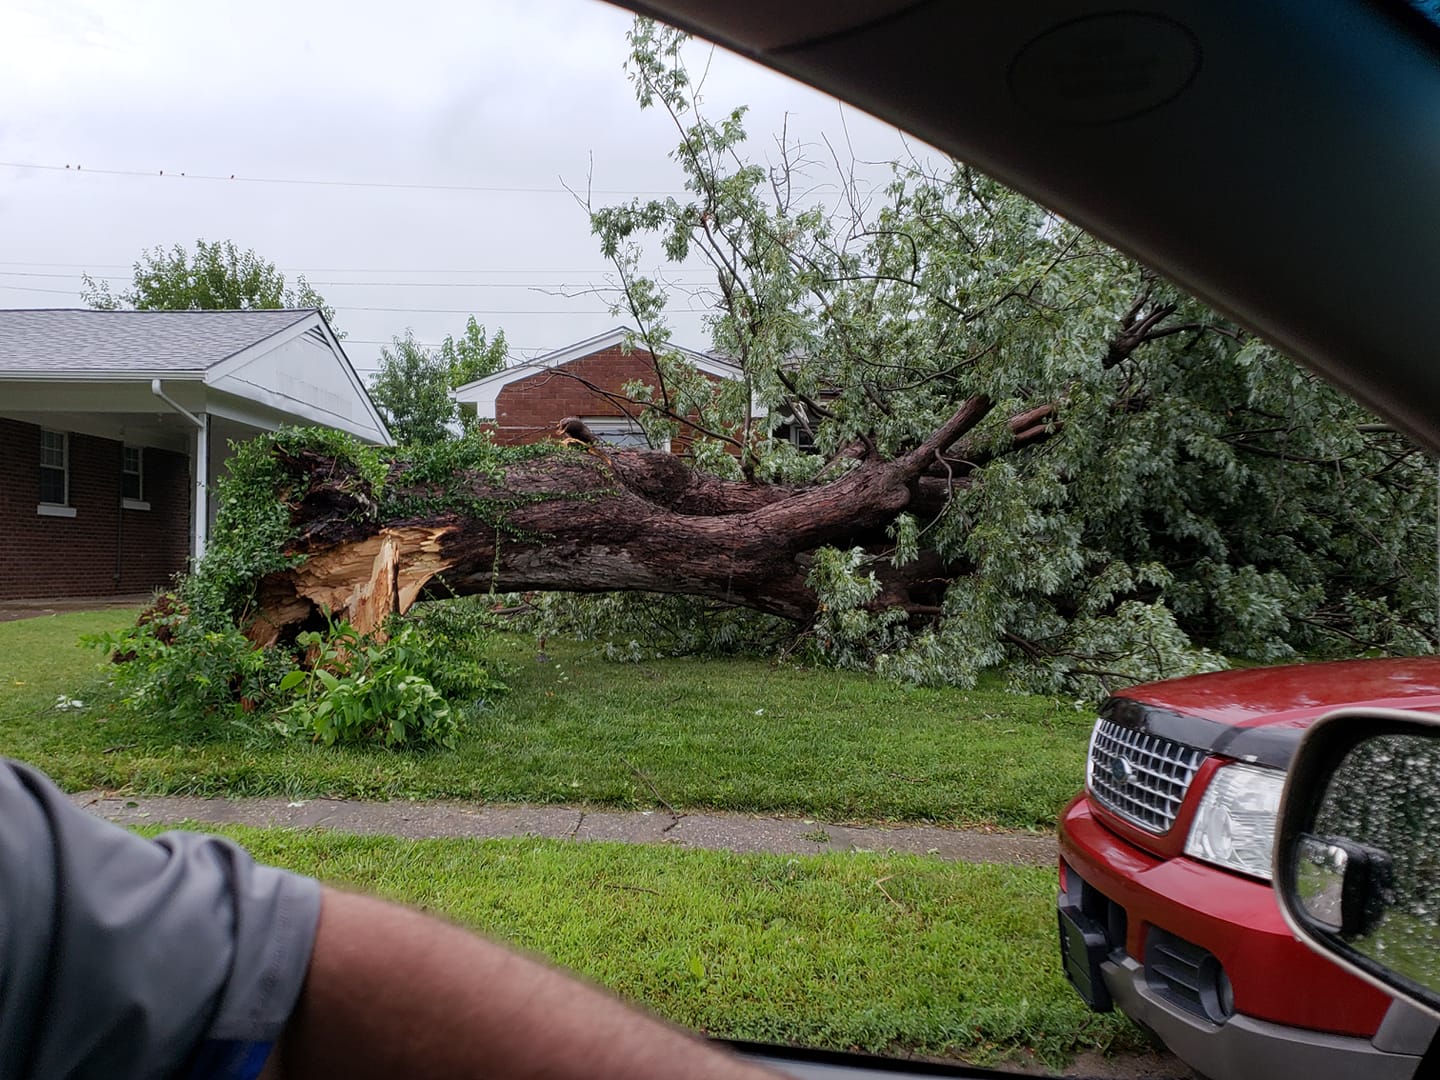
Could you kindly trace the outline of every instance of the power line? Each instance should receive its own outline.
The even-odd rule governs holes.
[[[512,344],[507,340],[506,344],[508,353],[529,353],[542,354],[554,351],[556,349],[549,347],[517,346]],[[342,344],[351,344],[391,345],[395,343],[394,338],[384,340],[372,339],[361,339],[345,337]],[[442,348],[443,342],[414,342],[420,347],[430,349],[437,349]]]
[[[430,313],[472,315],[502,315],[583,316],[593,316],[604,313],[594,310],[489,309],[471,308],[416,308],[348,305],[331,305],[338,311],[370,311],[392,313]],[[62,295],[74,297],[76,293],[72,290],[53,289],[31,286],[22,286],[0,283],[0,289]]]
[[[614,266],[484,266],[473,269],[465,269],[458,266],[341,266],[295,266],[284,270],[289,274],[614,274]],[[64,266],[81,271],[96,269],[120,269],[134,272],[134,265],[127,262],[42,262],[6,261],[0,258],[0,266]],[[684,272],[689,275],[712,272],[710,266],[672,266],[668,272]],[[21,271],[0,271],[0,273],[20,277]],[[65,278],[73,278],[74,274],[59,274]]]
[[[66,290],[29,286],[11,285],[0,282],[0,289],[6,289],[14,291],[22,291],[35,292],[64,295],[73,297],[78,295],[76,290]]]
[[[574,196],[579,191],[565,187],[440,184],[401,182],[327,180],[318,179],[193,173],[195,172],[158,169],[149,171],[99,168],[85,168],[80,165],[0,161],[0,167],[54,172],[171,180],[193,180],[243,183],[399,190],[441,191],[498,194],[556,194]],[[683,190],[665,190],[589,189],[589,194],[611,196],[643,195],[648,196],[683,195]]]
[[[326,288],[341,287],[414,288],[471,288],[543,290],[583,286],[588,289],[610,291],[621,290],[621,285],[596,285],[592,282],[578,282],[572,283],[556,282],[420,282],[379,281],[306,281],[310,286],[322,286]]]
[[[548,289],[565,287],[565,282],[455,282],[353,281],[308,281],[311,286],[338,287],[430,288]],[[0,276],[68,280],[79,280],[79,274],[25,272],[0,270]],[[109,281],[128,281],[133,280],[125,275],[88,275],[92,280]],[[590,288],[618,289],[619,286],[597,286],[590,282],[578,283]]]
[[[390,346],[396,343],[394,339],[383,340],[373,339],[357,339],[348,337],[344,339],[344,344],[357,344],[380,345]],[[416,342],[415,344],[422,348],[431,349],[437,349],[441,347],[442,343],[438,342]]]

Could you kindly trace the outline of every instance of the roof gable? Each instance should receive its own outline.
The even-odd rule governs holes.
[[[318,309],[262,309],[238,311],[100,311],[65,309],[0,309],[0,384],[9,382],[6,398],[29,393],[32,409],[53,410],[59,398],[89,393],[85,410],[134,411],[138,400],[149,401],[163,382],[183,389],[190,407],[267,429],[284,424],[330,426],[372,442],[392,443],[389,430],[328,323]]]
[[[477,416],[494,416],[498,397],[504,387],[542,372],[563,366],[596,353],[619,346],[637,335],[630,327],[620,326],[596,336],[525,362],[500,370],[460,387],[451,394],[457,401],[476,405]],[[732,361],[677,346],[671,346],[687,361],[703,372],[723,379],[740,379],[743,374],[742,369]],[[636,352],[647,351],[637,342]]]
[[[208,388],[280,410],[303,422],[335,427],[384,444],[392,441],[386,425],[337,339],[318,311],[310,311],[307,318],[224,359],[207,370],[203,379]]]

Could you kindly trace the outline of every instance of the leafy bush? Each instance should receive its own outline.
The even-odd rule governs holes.
[[[87,636],[84,643],[103,649],[114,662],[111,680],[132,712],[140,716],[180,726],[193,735],[215,730],[217,718],[237,719],[253,711],[265,712],[277,696],[277,686],[294,667],[293,658],[276,649],[258,650],[233,624],[206,624],[192,616],[173,594],[164,594],[135,625],[119,632]]]
[[[472,469],[498,477],[506,461],[552,451],[553,447],[498,448],[483,434],[400,451],[390,463],[378,450],[333,429],[284,429],[236,446],[217,489],[219,510],[204,559],[129,630],[90,639],[115,661],[112,678],[126,706],[139,716],[185,727],[192,736],[216,735],[225,719],[262,734],[305,735],[326,743],[372,741],[388,746],[451,744],[463,716],[506,688],[488,655],[492,632],[483,605],[466,600],[419,604],[411,617],[393,619],[382,636],[363,638],[343,622],[301,634],[294,644],[258,649],[241,632],[263,576],[298,564],[304,556],[291,553],[293,507],[305,496],[296,462],[308,454],[321,454],[335,463],[326,476],[330,494],[352,498],[355,514],[402,513],[387,483],[392,469],[408,484],[433,486],[435,493],[412,511],[422,513],[461,498],[443,487],[459,470]],[[484,516],[488,508],[466,504],[461,509]]]
[[[290,737],[309,737],[325,744],[371,742],[391,748],[453,744],[463,716],[506,688],[486,656],[490,639],[489,627],[454,602],[426,604],[420,617],[393,619],[385,636],[365,637],[343,622],[298,635],[294,648],[257,649],[234,625],[206,626],[172,595],[165,596],[132,628],[86,639],[115,660],[112,681],[121,692],[123,705],[136,716],[182,727],[191,737],[221,734],[221,720],[240,724],[253,732]]]
[[[539,637],[562,636],[599,643],[606,658],[629,663],[657,656],[768,656],[794,642],[797,628],[788,621],[730,605],[694,597],[646,593],[614,593],[590,594],[539,593],[528,596],[513,624],[534,633]]]
[[[452,745],[458,726],[455,712],[428,679],[409,666],[422,657],[434,666],[429,646],[415,626],[404,623],[386,643],[363,637],[347,624],[341,622],[321,631],[304,632],[297,637],[297,644],[308,651],[309,669],[292,671],[280,682],[280,690],[299,692],[283,712],[297,730],[308,732],[323,744],[374,742],[390,747],[418,744]]]
[[[404,636],[393,634],[390,641],[391,648],[402,652],[408,665],[426,678],[451,701],[468,701],[478,705],[507,689],[497,665],[490,655],[496,627],[495,619],[489,612],[490,597],[467,597],[419,603],[403,618],[394,621],[410,632]]]

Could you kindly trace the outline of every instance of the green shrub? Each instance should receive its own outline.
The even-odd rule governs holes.
[[[508,689],[492,656],[497,622],[490,612],[491,597],[476,596],[418,603],[405,616],[394,620],[392,625],[391,648],[402,652],[406,663],[423,676],[452,702],[464,700],[479,705]],[[403,637],[395,630],[397,626],[412,631]]]
[[[797,627],[786,620],[704,598],[648,593],[616,593],[594,594],[540,593],[531,595],[512,625],[531,631],[539,637],[562,636],[597,642],[608,659],[630,663],[657,656],[765,656],[789,647],[796,638]]]
[[[405,656],[418,650],[414,627],[402,627],[389,642],[381,643],[359,636],[349,624],[340,623],[323,632],[304,632],[297,639],[297,644],[311,651],[311,669],[290,672],[279,686],[300,693],[284,711],[296,730],[310,733],[326,745],[375,742],[388,747],[433,744],[451,746],[458,727],[454,711],[429,681],[406,665]]]
[[[130,711],[142,717],[180,726],[191,736],[219,732],[217,721],[238,719],[252,712],[266,713],[278,697],[277,687],[294,667],[294,658],[279,649],[256,649],[237,627],[223,623],[207,625],[193,617],[173,594],[165,594],[132,626],[118,632],[85,636],[82,642],[103,649],[112,660],[111,679]]]
[[[90,636],[86,643],[103,648],[114,662],[112,681],[121,694],[121,705],[137,717],[178,726],[191,737],[218,736],[226,723],[237,723],[264,737],[307,737],[328,745],[367,742],[390,747],[452,746],[462,718],[507,688],[487,655],[492,635],[480,607],[449,601],[423,605],[419,617],[392,619],[385,635],[361,636],[346,622],[299,634],[293,648],[258,649],[233,625],[206,626],[172,595],[165,597],[135,625],[119,632]]]
[[[444,447],[403,450],[388,462],[381,451],[331,429],[282,429],[235,447],[218,488],[218,516],[203,560],[131,628],[90,639],[115,661],[110,675],[125,707],[139,718],[182,726],[192,736],[219,735],[225,723],[240,723],[259,737],[304,736],[326,743],[370,741],[386,746],[451,745],[461,718],[506,688],[488,655],[492,635],[482,608],[448,602],[421,605],[415,617],[392,619],[384,634],[363,639],[344,623],[301,634],[295,643],[257,650],[238,628],[247,624],[261,578],[302,562],[305,556],[286,552],[295,536],[291,510],[306,496],[303,457],[316,453],[334,462],[326,474],[327,488],[351,499],[354,516],[397,511],[387,480],[392,469],[407,483],[433,486],[438,499],[460,497],[444,489],[457,470],[474,469],[498,477],[504,461],[549,450],[503,449],[478,436],[449,441]]]

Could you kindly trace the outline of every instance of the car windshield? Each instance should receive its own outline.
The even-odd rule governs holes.
[[[1437,471],[1411,438],[1234,320],[1068,218],[865,112],[662,24],[602,4],[249,5],[242,14],[187,5],[16,1],[0,17],[0,235],[0,754],[36,765],[95,813],[128,826],[222,829],[265,861],[428,909],[573,970],[673,1020],[789,1068],[809,1051],[1072,1073],[1244,1076],[1283,1053],[1322,1072],[1413,1067],[1436,1024],[1304,949],[1285,924],[1269,889],[1276,813],[1290,755],[1313,719],[1347,704],[1439,710]],[[1019,30],[994,78],[1022,108],[1054,108],[1055,134],[1205,105],[1209,24],[1130,13]],[[1169,183],[1201,152],[1138,138],[1135,169]],[[1242,250],[1224,216],[1236,192],[1213,192],[1215,250]],[[1414,0],[1404,9],[1440,25],[1440,5]]]

